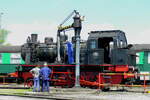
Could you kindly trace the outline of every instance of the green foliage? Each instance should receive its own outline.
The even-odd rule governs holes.
[[[9,43],[5,44],[5,46],[12,46],[10,45],[12,44]]]
[[[9,33],[9,31],[4,29],[0,29],[0,45],[2,45],[5,41],[7,37],[7,36]]]

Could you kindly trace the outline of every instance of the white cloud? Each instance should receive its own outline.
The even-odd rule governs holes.
[[[150,34],[149,36],[150,30],[150,28],[146,29],[140,28],[142,29],[136,29],[134,26],[134,29],[133,29],[129,27],[124,27],[123,31],[126,33],[126,36],[129,44],[150,44],[149,38]]]
[[[150,44],[150,39],[149,38],[150,34],[149,36],[150,32],[150,28],[148,29],[146,29],[139,32],[132,33],[132,35],[129,35],[129,38],[132,43],[141,44]]]
[[[13,45],[21,45],[26,42],[26,38],[32,33],[37,33],[38,35],[38,41],[39,39],[42,43],[44,41],[44,37],[54,37],[54,39],[56,35],[57,25],[53,23],[45,23],[37,22],[37,21],[30,24],[12,24],[7,26],[7,28],[11,33],[9,34],[6,42],[9,43],[11,43]]]
[[[12,32],[9,34],[7,39],[7,43],[11,43],[13,45],[21,45],[26,42],[26,38],[32,33],[37,33],[38,35],[38,41],[39,39],[42,43],[44,41],[44,37],[53,37],[55,41],[56,40],[57,30],[57,25],[56,23],[52,23],[44,22],[34,21],[33,23],[27,24],[12,24],[7,26],[6,29],[7,29]],[[146,29],[146,31],[136,32],[136,30],[130,30],[130,28],[126,27],[123,28],[125,29],[120,29],[126,32],[128,43],[150,43],[149,38],[150,29]],[[119,27],[113,25],[108,23],[100,24],[89,24],[85,22],[85,24],[83,21],[83,27],[81,33],[81,38],[85,40],[87,39],[89,31],[93,31],[108,30],[112,30],[119,29]],[[69,32],[65,32],[69,35],[70,38],[73,34],[74,35],[73,31]]]
[[[106,23],[102,24],[88,24],[87,23],[83,24],[83,26],[81,36],[82,39],[87,39],[88,35],[89,32],[94,31],[108,30],[113,30],[117,29],[114,25]]]
[[[39,39],[42,43],[44,41],[44,37],[53,37],[55,41],[56,40],[57,30],[57,25],[55,23],[51,23],[43,22],[34,21],[33,23],[27,24],[12,24],[7,26],[7,29],[12,32],[9,34],[6,42],[9,43],[11,43],[13,45],[21,45],[26,42],[26,38],[32,33],[37,33],[38,35],[38,41]],[[100,30],[115,29],[115,27],[113,25],[109,24],[100,24],[102,25],[94,24],[89,24],[85,23],[85,25],[83,22],[83,26],[81,36],[82,39],[86,40],[88,36],[88,32],[93,31]],[[73,34],[74,35],[73,31],[69,32],[66,32],[69,36],[70,38]]]
[[[148,29],[137,29],[141,31],[137,31],[136,27],[135,30],[134,30],[129,27],[125,25],[123,26],[125,27],[120,28],[119,24],[118,26],[113,25],[113,24],[106,23],[102,24],[86,24],[83,26],[82,35],[81,33],[82,38],[87,38],[88,35],[87,34],[88,32],[93,31],[108,30],[121,30],[125,32],[127,40],[129,44],[150,44],[149,33],[150,35],[150,28]]]

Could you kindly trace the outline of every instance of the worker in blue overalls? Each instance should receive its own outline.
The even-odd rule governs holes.
[[[49,68],[48,67],[47,63],[44,63],[44,67],[42,69],[41,67],[40,74],[40,75],[42,79],[42,92],[49,92],[49,83],[50,79],[51,69]]]
[[[73,46],[71,42],[67,41],[67,50],[68,58],[68,62],[69,64],[73,64],[74,62],[74,57],[73,50]]]

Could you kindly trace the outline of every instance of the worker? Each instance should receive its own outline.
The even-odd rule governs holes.
[[[40,71],[40,75],[42,79],[42,92],[49,92],[49,85],[50,77],[51,69],[49,68],[48,67],[47,63],[44,63],[44,67],[43,68],[42,67]]]
[[[68,58],[68,62],[69,64],[73,64],[74,62],[74,56],[73,51],[73,47],[72,43],[68,41],[67,44],[67,50]]]
[[[40,92],[40,83],[38,82],[40,82],[39,78],[40,72],[40,68],[39,67],[41,66],[37,66],[31,70],[30,71],[30,72],[33,76],[34,83],[33,92]]]

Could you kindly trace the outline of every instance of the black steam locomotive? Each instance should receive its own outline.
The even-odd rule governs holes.
[[[127,40],[124,32],[119,30],[94,31],[90,31],[87,41],[81,41],[80,38],[80,32],[82,27],[81,22],[82,21],[80,17],[78,12],[75,11],[76,15],[73,17],[74,21],[72,25],[66,27],[62,27],[62,24],[59,26],[57,34],[57,42],[53,42],[53,38],[49,37],[46,37],[44,43],[40,43],[37,38],[37,34],[32,34],[30,38],[29,36],[27,39],[27,43],[23,44],[21,48],[21,55],[24,60],[25,60],[27,66],[28,65],[41,65],[45,62],[47,62],[49,66],[49,67],[53,67],[53,74],[54,73],[56,73],[51,76],[51,81],[53,85],[66,85],[71,87],[75,84],[79,85],[79,83],[75,83],[75,82],[79,81],[81,86],[92,86],[96,87],[101,85],[98,84],[103,84],[107,83],[112,84],[119,84],[125,82],[130,78],[134,78],[135,77],[130,75],[130,76],[123,74],[126,73],[132,73],[134,70],[133,71],[136,59],[135,61],[136,56],[134,51],[129,49],[133,46],[127,44]],[[73,28],[76,34],[72,37],[72,41],[69,42],[66,34],[62,34],[60,33],[69,28]],[[110,75],[105,73],[116,73],[118,74]],[[54,67],[55,66],[60,66],[58,67]],[[61,72],[61,75],[57,75],[60,74]]]
[[[89,33],[89,35],[88,40],[80,43],[80,63],[84,65],[98,65],[103,64],[122,65],[135,65],[135,55],[133,51],[131,50],[130,49],[131,45],[128,45],[127,42],[124,32],[119,30],[108,30],[106,31],[93,31]],[[37,40],[37,34],[32,34],[30,38],[29,36],[27,40],[27,43],[24,44],[21,49],[22,58],[25,60],[26,64],[35,64],[45,62],[45,61],[49,63],[50,64],[57,64],[57,43],[55,43],[53,42],[53,38],[49,37],[45,38],[45,42],[43,43],[39,43]],[[68,61],[67,44],[66,40],[67,41],[66,35],[62,36],[61,36],[60,42],[61,40],[60,53],[61,62],[58,62],[64,64],[69,64]],[[75,43],[72,39],[73,48],[75,49]]]

